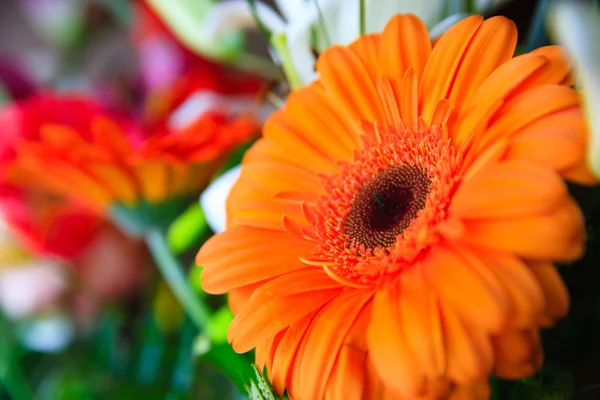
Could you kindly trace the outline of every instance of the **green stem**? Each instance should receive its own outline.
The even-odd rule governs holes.
[[[146,241],[161,273],[163,277],[170,287],[184,309],[199,330],[203,330],[209,321],[210,312],[207,308],[198,298],[188,283],[179,260],[175,256],[170,249],[167,243],[163,232],[157,229],[151,229],[145,236]]]
[[[366,11],[365,0],[360,0],[360,35],[364,35],[366,32]]]
[[[285,34],[273,34],[271,37],[271,44],[273,48],[277,53],[281,61],[283,70],[289,83],[291,88],[295,89],[301,86],[302,82],[300,77],[297,73],[288,48],[287,41]]]

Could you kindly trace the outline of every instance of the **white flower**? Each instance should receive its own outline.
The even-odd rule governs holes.
[[[581,2],[562,2],[556,4],[550,9],[549,16],[550,27],[555,36],[558,43],[564,46],[574,62],[579,85],[583,92],[584,108],[586,113],[591,134],[591,142],[588,148],[588,161],[595,176],[600,177],[600,116],[597,112],[600,108],[600,44],[598,40],[600,36],[600,12],[591,5]]]
[[[206,221],[213,231],[217,233],[223,231],[226,226],[226,200],[232,187],[239,177],[240,173],[240,167],[238,166],[228,171],[219,177],[209,185],[207,189],[203,192],[200,198],[200,203],[205,215]]]

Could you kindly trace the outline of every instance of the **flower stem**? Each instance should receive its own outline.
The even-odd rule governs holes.
[[[281,61],[283,70],[290,85],[293,90],[303,85],[300,77],[297,73],[293,62],[290,53],[287,43],[287,39],[285,34],[273,34],[271,37],[271,44],[273,48],[277,53]]]
[[[365,0],[360,0],[360,27],[360,35],[364,35],[366,32],[366,11]]]
[[[158,229],[150,229],[145,237],[146,241],[151,252],[163,277],[184,309],[199,330],[203,330],[208,322],[210,313],[206,306],[200,301],[188,283],[180,263],[176,256],[171,251],[167,243],[163,232]]]

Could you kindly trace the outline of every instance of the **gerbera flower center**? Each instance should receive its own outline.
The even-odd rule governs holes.
[[[417,128],[409,129],[402,125],[396,127],[366,126],[363,147],[355,153],[353,161],[342,164],[339,174],[322,178],[327,195],[313,205],[306,205],[306,216],[314,228],[317,240],[317,251],[303,261],[313,265],[321,265],[329,275],[349,285],[368,285],[376,283],[387,276],[392,276],[414,265],[414,261],[438,240],[437,224],[446,218],[446,212],[456,186],[460,179],[459,168],[462,157],[438,124],[427,127],[422,121]]]
[[[362,189],[355,197],[344,223],[344,229],[353,243],[364,245],[367,249],[386,248],[393,246],[397,239],[417,215],[418,211],[424,208],[426,196],[429,191],[431,181],[424,170],[420,166],[408,165],[396,165],[385,170],[363,185]]]

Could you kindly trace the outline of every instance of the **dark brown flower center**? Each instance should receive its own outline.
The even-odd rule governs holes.
[[[425,171],[419,166],[405,165],[395,165],[380,173],[364,184],[354,199],[344,222],[344,230],[350,237],[350,241],[356,245],[364,245],[366,249],[387,248],[393,245],[400,234],[408,227],[419,211],[425,207],[426,197],[430,189],[431,182]]]

